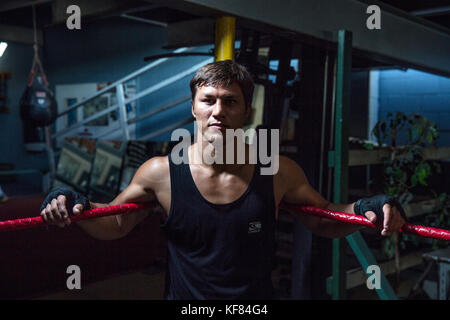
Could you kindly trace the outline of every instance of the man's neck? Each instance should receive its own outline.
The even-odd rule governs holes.
[[[246,166],[250,164],[249,149],[248,145],[244,144],[245,156],[243,164],[241,160],[238,164],[239,157],[237,153],[242,151],[238,151],[237,143],[233,143],[234,159],[227,161],[227,146],[224,140],[222,156],[216,155],[214,152],[214,148],[213,144],[205,140],[202,141],[197,141],[189,147],[189,164],[193,164],[198,165],[213,171],[217,174],[225,172],[231,173],[240,171]],[[204,159],[208,157],[209,155],[209,159]]]

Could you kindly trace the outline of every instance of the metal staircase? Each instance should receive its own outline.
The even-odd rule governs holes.
[[[170,109],[184,102],[190,100],[190,94],[160,106],[154,107],[149,111],[143,114],[137,116],[128,111],[126,107],[138,100],[166,87],[192,74],[202,66],[213,61],[213,57],[208,58],[187,68],[178,73],[163,80],[156,84],[141,90],[131,97],[126,96],[124,87],[126,83],[137,79],[150,72],[157,72],[157,67],[170,60],[167,56],[156,60],[118,80],[111,84],[84,100],[75,104],[64,111],[58,114],[57,123],[55,132],[51,135],[54,145],[58,148],[66,137],[79,137],[83,136],[83,132],[88,131],[89,124],[114,112],[114,120],[102,129],[89,134],[89,138],[93,139],[114,140],[128,141],[131,140],[147,140],[151,139],[176,128],[192,122],[192,117],[187,117],[181,121],[175,122],[163,128],[159,128],[144,135],[137,137],[134,131],[136,124],[152,116]],[[115,103],[84,118],[81,115],[80,119],[67,126],[67,115],[75,110],[82,115],[79,111],[88,104],[101,97],[106,94],[113,95]],[[188,48],[184,47],[173,51],[174,54],[192,51],[193,47]]]

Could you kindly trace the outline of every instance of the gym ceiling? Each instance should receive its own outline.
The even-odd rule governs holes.
[[[215,18],[222,14],[238,16],[237,40],[240,35],[239,26],[265,32],[269,36],[275,35],[309,43],[332,47],[335,42],[338,29],[346,29],[353,32],[355,58],[354,68],[386,67],[415,68],[427,72],[450,76],[450,3],[446,0],[388,0],[384,1],[372,0],[307,0],[297,1],[249,0],[245,1],[235,0],[224,1],[218,0],[79,0],[1,0],[0,5],[0,38],[4,41],[12,41],[32,43],[33,38],[32,5],[36,5],[38,19],[37,26],[42,30],[65,23],[67,17],[66,8],[72,4],[78,4],[82,10],[83,23],[113,17],[135,20],[167,28],[168,32],[168,48],[213,43]],[[368,5],[378,5],[382,12],[382,29],[372,33],[366,29],[364,20],[368,15],[363,11]],[[43,39],[42,32],[38,33],[39,42]]]

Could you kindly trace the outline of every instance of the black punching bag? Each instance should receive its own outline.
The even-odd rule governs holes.
[[[30,81],[25,90],[20,101],[20,112],[22,119],[36,127],[43,127],[52,124],[56,118],[57,114],[57,104],[52,92],[46,83],[45,76],[38,75],[30,77]]]
[[[45,151],[46,146],[44,127],[48,126],[54,122],[57,117],[57,105],[53,94],[49,87],[47,79],[42,67],[38,54],[38,47],[36,43],[34,46],[34,56],[28,82],[20,101],[20,112],[24,128],[24,143],[26,151],[37,152]]]

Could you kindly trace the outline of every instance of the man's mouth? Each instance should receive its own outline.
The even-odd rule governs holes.
[[[207,126],[214,128],[215,129],[221,130],[226,128],[227,126],[221,123],[212,123]]]

